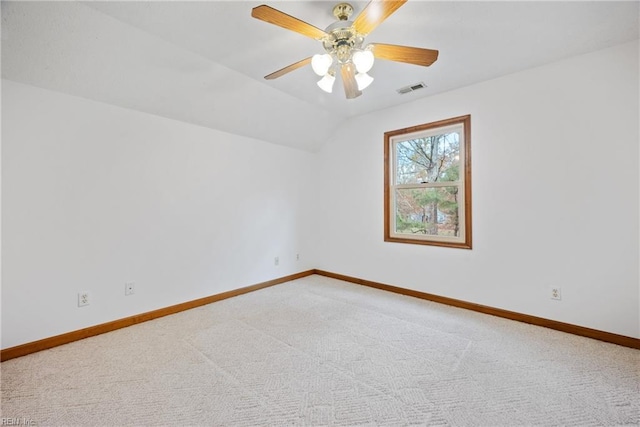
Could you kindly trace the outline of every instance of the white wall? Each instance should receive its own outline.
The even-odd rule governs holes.
[[[639,174],[638,42],[634,42],[540,67],[360,117],[341,128],[319,155],[318,196],[322,203],[317,214],[323,227],[317,233],[314,255],[316,268],[639,338]],[[473,217],[473,250],[465,250],[383,242],[383,132],[466,114],[472,115]],[[550,300],[548,286],[562,287],[562,301]],[[366,90],[361,100],[366,103]]]
[[[53,92],[4,80],[2,90],[2,347],[5,348],[295,273],[314,267],[306,252],[302,223],[309,205],[309,180],[313,154]],[[77,292],[90,291],[91,305],[77,308]],[[124,282],[136,281],[136,295],[124,296]],[[280,256],[280,266],[274,266],[274,256]],[[302,260],[294,261],[299,251]]]
[[[639,338],[639,170],[638,43],[634,43],[574,58],[363,116],[342,127],[318,155],[2,80],[2,349],[309,269],[317,268]],[[473,186],[473,251],[383,242],[383,132],[464,114],[472,114]],[[92,305],[80,309],[75,305],[78,291],[91,291]],[[553,301],[548,298],[548,286],[562,286],[563,301]],[[124,297],[124,281],[136,281],[136,295]],[[278,254],[281,266],[272,265]]]

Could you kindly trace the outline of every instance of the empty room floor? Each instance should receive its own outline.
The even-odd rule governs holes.
[[[462,426],[567,425],[639,425],[640,352],[633,349],[314,275],[2,363],[2,417],[40,425],[199,425],[222,426],[283,425],[458,425]]]

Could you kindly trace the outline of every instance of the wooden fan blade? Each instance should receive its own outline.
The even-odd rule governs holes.
[[[357,84],[355,77],[355,67],[352,63],[342,64],[341,70],[341,74],[343,82],[345,93],[347,99],[352,99],[359,96],[363,93],[358,89]]]
[[[292,64],[279,70],[268,75],[263,78],[270,80],[275,79],[283,75],[302,67],[310,63],[311,63],[312,57],[309,57],[302,60]]]
[[[261,5],[252,9],[251,16],[255,18],[281,27],[315,39],[320,40],[326,36],[327,36],[326,32],[314,26],[269,6],[265,5]]]
[[[439,51],[435,50],[412,47],[386,44],[372,43],[373,51],[375,58],[408,63],[423,66],[429,66],[437,60]]]
[[[365,35],[369,34],[373,30],[406,2],[408,0],[372,0],[361,12],[355,20],[353,25],[358,33]]]

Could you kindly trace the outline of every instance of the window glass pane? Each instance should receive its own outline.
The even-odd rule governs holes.
[[[439,246],[472,249],[471,174],[471,115],[466,115],[385,132],[384,157],[385,174],[384,179],[384,241],[391,242]]]
[[[397,234],[458,237],[461,232],[461,228],[458,202],[459,198],[459,186],[446,186],[434,188],[396,189],[395,194],[396,210],[395,229]]]
[[[459,181],[460,136],[457,131],[444,133],[397,142],[395,148],[396,184],[406,184],[430,182]]]

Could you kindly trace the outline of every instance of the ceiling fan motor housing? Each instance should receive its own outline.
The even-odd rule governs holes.
[[[337,58],[340,63],[346,63],[350,61],[353,49],[361,49],[364,39],[362,35],[358,34],[353,26],[353,22],[346,20],[340,20],[327,27],[325,31],[328,35],[323,41],[323,47],[328,53]]]

